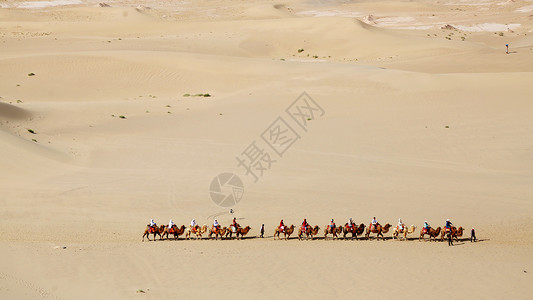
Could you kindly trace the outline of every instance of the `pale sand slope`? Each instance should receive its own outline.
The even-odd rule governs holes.
[[[41,9],[16,9],[22,2],[8,2],[0,12],[0,223],[3,233],[0,243],[0,299],[29,299],[232,298],[376,298],[528,299],[532,293],[533,137],[533,59],[532,21],[526,8],[531,2],[484,2],[479,5],[435,5],[430,2],[270,2],[208,1],[199,3],[111,2],[112,8],[94,7],[97,2]],[[477,229],[481,243],[460,242],[454,248],[442,243],[352,241],[272,241],[272,232],[281,217],[289,224],[299,224],[303,218],[323,228],[332,217],[341,225],[351,217],[367,225],[374,214],[382,224],[401,219],[420,228],[425,219],[437,228],[448,218],[460,226]],[[232,220],[227,208],[218,207],[209,199],[208,188],[213,177],[222,172],[235,172],[244,180],[245,197],[234,209],[240,224],[253,226],[247,241],[187,241],[141,242],[142,231],[151,217],[162,224],[171,218],[181,225],[193,219],[209,225],[215,216],[225,226]],[[270,152],[276,161],[256,184],[235,160],[253,140],[269,151],[259,135],[280,115],[290,121],[284,110],[305,90],[326,112],[310,122],[307,133],[291,122],[301,137],[281,158]],[[485,23],[522,25],[505,33],[439,30],[441,24],[472,26]],[[267,228],[267,239],[254,239],[262,222]],[[210,93],[212,97],[182,97],[186,93]],[[408,26],[433,26],[425,30],[398,30]],[[337,16],[311,17],[309,10]],[[362,22],[367,15],[374,15],[375,25]],[[511,55],[504,54],[506,42],[511,45]]]

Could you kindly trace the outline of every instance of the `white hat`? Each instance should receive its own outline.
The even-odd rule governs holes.
[[[449,219],[446,220],[449,221]]]

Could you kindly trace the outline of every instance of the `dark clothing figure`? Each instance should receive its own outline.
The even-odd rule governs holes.
[[[260,237],[263,238],[264,236],[264,224],[262,224],[260,231]]]
[[[477,240],[475,233],[475,229],[473,227],[471,230],[471,242],[476,242]]]
[[[452,224],[453,225],[451,221],[447,220],[446,223],[445,227],[448,229],[451,229]]]
[[[451,232],[450,231],[447,235],[448,240],[448,244],[449,246],[453,246],[453,241]]]

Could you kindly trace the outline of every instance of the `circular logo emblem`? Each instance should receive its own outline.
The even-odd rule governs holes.
[[[236,205],[242,198],[244,192],[243,183],[241,179],[237,175],[233,173],[221,173],[213,179],[210,185],[209,190],[210,195],[213,202],[219,206],[224,207],[230,207]]]

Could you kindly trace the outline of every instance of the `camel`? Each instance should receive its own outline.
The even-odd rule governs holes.
[[[365,225],[362,223],[358,226],[354,223],[352,227],[348,225],[348,223],[347,222],[343,228],[343,238],[346,239],[346,235],[349,233],[353,234],[351,239],[353,240],[353,238],[357,239],[357,235],[360,235],[364,233],[364,231]]]
[[[392,225],[387,223],[385,226],[381,226],[378,222],[375,228],[372,228],[372,225],[368,225],[370,226],[366,229],[366,235],[365,235],[367,239],[370,239],[370,233],[377,233],[377,239],[378,241],[380,236],[381,236],[383,240],[384,238],[383,234],[388,232],[390,228]]]
[[[462,237],[464,229],[461,227],[458,228],[458,229],[454,226],[452,226],[451,230],[452,238],[456,238],[455,239],[458,243],[458,237]],[[442,230],[441,233],[441,241],[443,241],[446,235],[446,230]]]
[[[294,232],[295,226],[291,224],[291,226],[289,227],[285,226],[284,230],[281,230],[279,226],[275,229],[274,236],[274,240],[276,237],[277,236],[279,240],[281,238],[279,237],[280,233],[283,233],[286,241],[287,239],[291,237],[289,236]]]
[[[202,234],[206,233],[208,229],[207,230],[207,225],[204,224],[201,228],[199,225],[195,225],[195,226],[191,228],[192,227],[187,228],[185,235],[186,239],[190,239],[192,233],[194,233],[196,235],[196,239],[200,238],[201,241],[202,237]]]
[[[156,235],[159,235],[160,239],[161,240],[162,240],[162,236],[161,233],[162,233],[165,226],[166,225],[162,225],[159,227],[153,227],[153,228],[149,225],[147,225],[147,227],[144,232],[143,237],[143,242],[144,240],[145,235],[150,242],[149,235],[151,232],[153,235],[153,241],[157,240],[156,239]]]
[[[221,239],[222,240],[226,234],[227,230],[228,230],[227,227],[218,228],[216,229],[213,227],[209,229],[209,233],[208,236],[210,239],[213,234],[215,235],[215,240],[219,239],[218,238],[219,235]]]
[[[332,230],[330,226],[328,225],[327,224],[324,230],[324,239],[327,240],[327,236],[328,234],[332,234],[333,238],[332,236],[333,239],[337,238],[338,240],[338,234],[342,233],[343,230],[342,227],[334,227],[336,228]]]
[[[240,239],[244,239],[244,237],[251,229],[251,227],[249,226],[247,226],[243,228],[241,227],[237,228],[236,236],[238,240],[240,234]],[[231,234],[230,237],[231,239]]]
[[[251,228],[250,226],[247,226],[243,228],[238,224],[236,224],[237,226],[230,225],[230,228],[227,229],[225,237],[230,239],[234,239],[233,238],[232,236],[234,232],[236,234],[236,238],[239,239],[239,235],[240,235],[242,240],[247,233],[248,233]]]
[[[424,237],[426,234],[430,236],[429,240],[431,241],[432,236],[436,242],[436,239],[441,231],[441,227],[436,228],[438,229],[434,229],[431,227],[430,226],[427,232],[424,232],[424,229],[421,230],[419,240],[424,239],[425,242],[425,237]]]
[[[238,229],[242,226],[239,225],[241,224],[235,223],[235,225],[231,224],[227,229],[225,234],[225,238],[228,239],[228,238],[233,239],[232,234],[233,236],[233,233],[237,234],[238,233]]]
[[[403,235],[403,239],[406,240],[407,240],[407,234],[410,234],[415,232],[416,230],[416,226],[414,225],[412,225],[408,228],[404,227],[403,230],[399,230],[396,226],[393,230],[393,235],[392,233],[393,239],[393,240],[396,239],[401,240],[401,238],[399,235],[401,232]]]
[[[178,228],[175,224],[172,228],[168,228],[168,225],[164,225],[164,228],[161,234],[163,236],[167,235],[166,236],[167,241],[169,237],[169,234],[173,234],[176,241],[178,239],[180,235],[184,234],[186,228],[183,224],[182,226]]]
[[[305,231],[303,231],[301,227],[299,228],[298,235],[298,239],[300,240],[304,239],[303,238],[304,233],[306,236],[306,240],[310,238],[312,240],[314,235],[317,235],[319,231],[319,226],[312,227],[311,225],[308,225]]]

